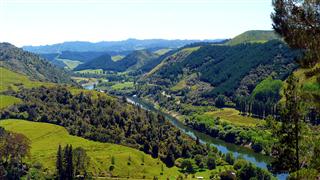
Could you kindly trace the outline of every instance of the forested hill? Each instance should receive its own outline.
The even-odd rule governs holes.
[[[142,85],[147,83],[152,84],[150,91],[143,89],[145,94],[150,93],[154,95],[164,91],[172,95],[175,94],[180,96],[179,92],[183,92],[184,99],[193,103],[208,102],[201,99],[209,97],[215,98],[219,95],[224,95],[230,99],[234,99],[239,96],[246,96],[250,95],[259,83],[270,76],[274,79],[284,80],[298,65],[294,62],[299,53],[291,51],[282,41],[274,40],[263,43],[245,43],[233,46],[223,45],[207,45],[195,47],[188,47],[180,49],[179,51],[167,57],[144,77],[139,80]]]
[[[12,71],[20,73],[28,76],[29,78],[40,81],[45,81],[57,83],[71,83],[73,82],[66,71],[57,67],[49,62],[44,60],[39,56],[29,52],[24,51],[8,43],[0,43],[0,65]]]
[[[150,51],[146,50],[138,50],[130,53],[122,59],[116,62],[112,60],[110,55],[109,54],[105,54],[90,61],[80,65],[73,70],[78,71],[88,69],[102,69],[108,71],[115,71],[122,72],[127,70],[131,71],[135,71],[140,69],[140,68],[146,64],[151,62],[159,57],[158,55]]]

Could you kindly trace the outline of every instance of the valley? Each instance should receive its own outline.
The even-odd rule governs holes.
[[[245,32],[231,39],[221,40],[141,40],[131,39],[123,41],[91,43],[87,42],[68,42],[44,46],[28,46],[18,48],[8,43],[0,43],[0,152],[1,158],[0,175],[12,179],[154,179],[283,179],[299,177],[299,173],[305,173],[308,179],[318,177],[319,127],[320,122],[319,87],[319,61],[311,67],[305,67],[297,60],[303,56],[304,52],[292,48],[281,38],[272,31],[253,30]],[[301,143],[303,161],[301,170],[292,169],[290,159],[299,153],[299,149],[294,151],[296,143]],[[288,148],[284,144],[293,141],[287,152],[291,153],[289,158],[280,150]],[[295,132],[300,139],[291,137]],[[299,122],[293,121],[299,117]],[[282,169],[284,165],[291,165]]]

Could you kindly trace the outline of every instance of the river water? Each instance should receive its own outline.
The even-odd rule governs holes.
[[[144,109],[158,113],[162,115],[174,125],[186,134],[195,139],[197,137],[199,138],[201,143],[209,143],[210,145],[215,147],[220,151],[225,154],[228,152],[232,152],[236,158],[240,156],[252,163],[261,168],[266,169],[271,160],[271,158],[267,156],[257,153],[256,153],[250,149],[223,141],[212,137],[198,131],[194,130],[189,127],[186,126],[181,122],[172,116],[157,109],[151,104],[144,101],[138,98],[134,97],[128,97],[127,100],[128,102],[141,107]],[[281,180],[282,180],[286,179],[288,175],[287,173],[282,173],[284,174],[277,174],[276,177]]]

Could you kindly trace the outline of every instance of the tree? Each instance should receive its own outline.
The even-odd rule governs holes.
[[[86,169],[88,169],[89,163],[90,163],[90,159],[87,154],[85,149],[84,149],[81,147],[77,147],[77,148],[73,150],[73,168],[75,172],[75,175],[83,175],[87,174]]]
[[[4,175],[5,173],[5,179],[20,179],[21,176],[25,175],[26,170],[26,166],[23,161],[23,158],[29,155],[30,149],[30,141],[27,137],[22,134],[16,133],[11,133],[6,131],[2,128],[0,126],[0,174]]]
[[[189,159],[184,159],[181,164],[181,168],[185,170],[185,171],[189,173],[193,173],[194,171],[194,169],[192,161]]]
[[[226,155],[226,159],[225,157],[227,163],[231,165],[233,165],[235,160],[233,154],[230,152],[229,151]]]
[[[273,27],[276,32],[281,35],[291,48],[301,49],[305,53],[302,62],[301,60],[301,65],[308,67],[315,65],[316,63],[320,61],[320,7],[320,0],[273,0],[274,12],[271,16],[273,23]]]
[[[286,100],[284,106],[282,109],[280,120],[282,121],[280,128],[273,133],[277,136],[278,142],[273,146],[272,150],[272,154],[274,158],[272,165],[274,170],[279,171],[296,171],[300,169],[300,153],[299,151],[302,138],[303,131],[301,127],[303,123],[302,118],[300,104],[300,99],[299,95],[297,91],[297,79],[292,75],[288,78],[287,83],[288,85],[285,92],[285,96]]]
[[[56,167],[57,171],[57,179],[63,180],[62,179],[64,178],[64,174],[63,159],[61,145],[59,145],[57,153]]]
[[[224,107],[225,105],[225,98],[227,98],[223,95],[218,95],[218,96],[215,101],[215,105],[220,108]]]
[[[194,159],[195,159],[195,162],[198,167],[202,169],[203,167],[204,169],[204,162],[203,161],[204,157],[201,155],[197,154]]]
[[[153,158],[158,158],[159,148],[159,147],[155,142],[152,147],[152,153],[151,154]]]
[[[207,162],[207,166],[209,170],[215,169],[216,167],[216,162],[215,158],[210,156],[209,158],[208,156]]]
[[[64,149],[64,163],[65,169],[64,173],[65,177],[64,178],[68,180],[72,180],[74,177],[73,157],[71,156],[73,156],[72,149],[72,145],[67,145]]]

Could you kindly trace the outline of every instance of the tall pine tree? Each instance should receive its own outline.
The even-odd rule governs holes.
[[[278,141],[275,145],[272,150],[272,155],[274,156],[274,160],[272,164],[274,170],[280,172],[284,171],[288,171],[292,172],[300,169],[300,147],[302,139],[303,129],[302,127],[303,121],[300,104],[301,99],[300,98],[297,89],[297,79],[292,75],[288,78],[287,83],[288,85],[285,91],[285,96],[286,100],[281,113],[281,127],[273,133],[277,136]]]
[[[64,179],[64,172],[63,161],[63,157],[62,152],[61,145],[59,145],[57,153],[56,167],[57,169],[57,179],[61,180]]]

